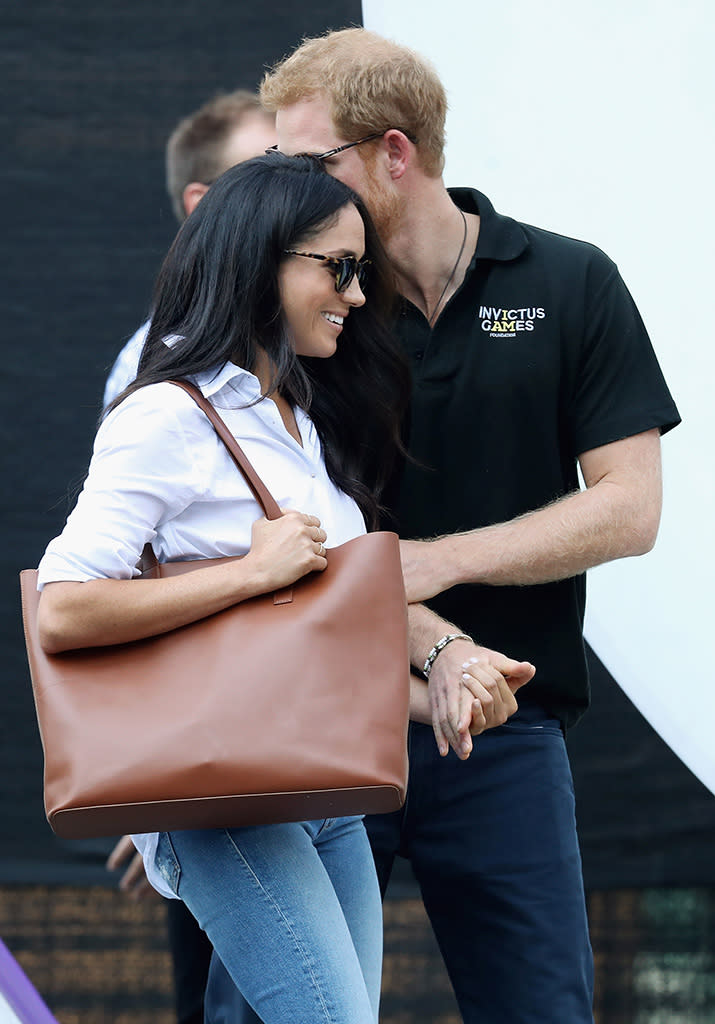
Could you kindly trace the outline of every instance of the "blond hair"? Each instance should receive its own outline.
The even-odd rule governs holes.
[[[231,135],[247,115],[254,114],[269,116],[262,106],[257,94],[246,89],[239,89],[232,92],[219,94],[201,106],[198,110],[182,119],[169,137],[166,149],[166,185],[177,219],[182,223],[186,216],[183,200],[184,188],[193,181],[209,185],[226,170],[225,161],[226,145]]]
[[[399,128],[416,142],[422,168],[431,176],[438,177],[443,169],[444,131],[447,108],[446,93],[436,71],[426,59],[409,49],[362,28],[352,28],[327,33],[320,37],[305,39],[299,47],[264,76],[260,90],[261,100],[266,110],[274,111],[317,94],[326,95],[335,128],[342,138],[352,141],[373,133]]]

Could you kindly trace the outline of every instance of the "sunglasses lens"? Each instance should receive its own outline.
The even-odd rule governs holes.
[[[339,293],[345,291],[350,285],[354,277],[356,277],[360,288],[363,289],[366,281],[367,273],[367,267],[366,263],[360,262],[353,257],[344,257],[339,260],[339,264],[336,275],[336,289]]]
[[[345,291],[349,286],[356,272],[355,261],[349,257],[344,257],[339,259],[339,263],[336,276],[336,290],[339,292]]]

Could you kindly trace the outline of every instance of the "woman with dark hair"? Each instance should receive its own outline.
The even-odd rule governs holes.
[[[326,566],[326,542],[338,546],[377,522],[380,493],[393,464],[406,388],[405,366],[389,330],[393,296],[389,269],[361,200],[311,158],[273,154],[235,166],[215,183],[181,229],[158,276],[150,329],[136,381],[111,404],[100,426],[85,486],[62,534],[49,545],[40,565],[40,633],[48,652],[124,642],[172,630],[252,596],[278,589]],[[372,859],[361,817],[264,826],[151,834],[134,837],[152,884],[167,897],[184,899],[243,994],[267,1024],[290,1021],[365,1024],[377,1021],[381,963],[381,905]],[[190,378],[213,403],[286,513],[277,521],[267,521],[204,414],[185,393],[167,382]],[[246,557],[179,576],[129,585],[145,542],[151,542],[160,561],[242,555]],[[368,275],[370,302],[361,289]]]

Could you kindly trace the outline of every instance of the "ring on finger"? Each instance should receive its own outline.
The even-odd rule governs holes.
[[[326,552],[326,550],[325,546],[323,542],[321,542],[318,551],[318,555],[320,556],[324,556]]]

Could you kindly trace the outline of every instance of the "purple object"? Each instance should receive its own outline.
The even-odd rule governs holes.
[[[0,939],[0,992],[16,1015],[21,1024],[59,1024],[51,1013],[21,968],[2,941]]]

